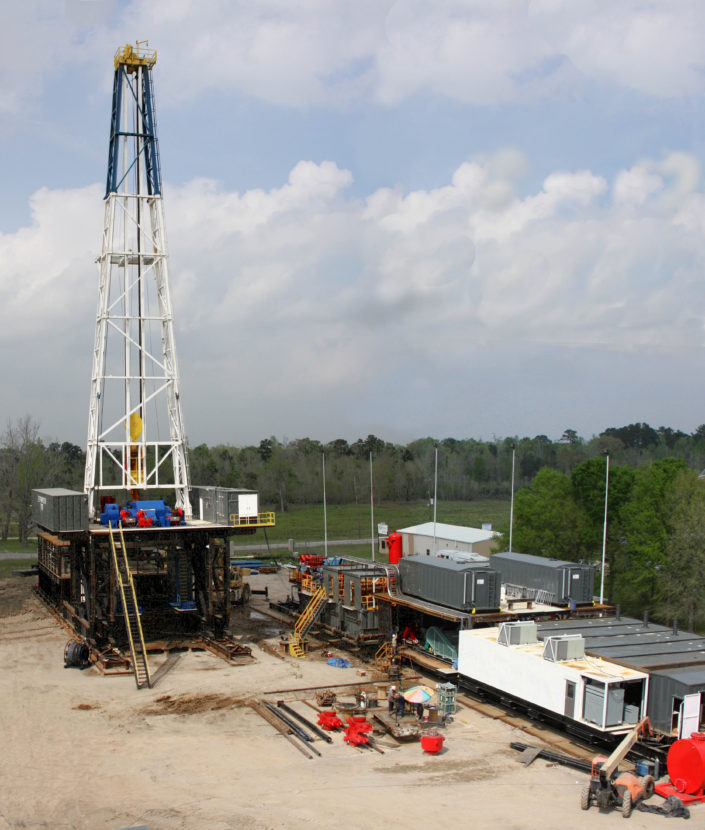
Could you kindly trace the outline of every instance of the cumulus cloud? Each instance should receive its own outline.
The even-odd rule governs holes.
[[[441,96],[472,105],[491,106],[580,94],[585,84],[596,83],[662,98],[679,98],[703,93],[705,9],[699,0],[657,4],[646,0],[625,0],[611,4],[589,0],[433,0],[406,0],[310,0],[298,3],[264,0],[255,4],[241,0],[179,0],[138,0],[117,4],[100,0],[59,4],[47,0],[30,0],[0,6],[0,113],[16,112],[39,94],[49,80],[85,71],[109,84],[109,62],[105,62],[119,44],[134,41],[135,32],[146,33],[159,54],[161,101],[167,105],[193,100],[204,94],[241,95],[288,107],[343,107],[372,100],[390,107],[419,95]]]
[[[705,36],[705,19],[702,6],[697,0],[664,4],[641,0],[609,4],[593,0],[539,0],[532,5],[533,24],[555,51],[564,55],[578,71],[588,78],[634,90],[653,96],[676,97],[703,93],[703,65],[701,45]]]
[[[44,188],[32,195],[30,202],[32,223],[12,234],[0,234],[0,341],[11,344],[34,339],[43,332],[58,331],[76,324],[87,311],[94,316],[97,299],[97,268],[94,263],[95,246],[99,244],[103,218],[100,187],[95,185],[81,189],[54,191]]]
[[[380,189],[359,200],[348,195],[352,174],[333,163],[299,162],[279,188],[238,193],[224,190],[217,182],[200,180],[166,190],[172,285],[182,370],[187,385],[237,399],[250,378],[258,396],[252,407],[280,407],[295,399],[335,399],[394,378],[396,383],[432,384],[451,367],[457,380],[487,352],[523,354],[532,347],[560,353],[579,348],[622,354],[678,355],[702,348],[705,204],[697,167],[691,157],[673,154],[657,160],[643,159],[608,181],[587,171],[555,171],[535,193],[521,195],[513,183],[520,159],[505,165],[501,156],[463,163],[442,188],[414,191]],[[0,237],[0,329],[6,350],[19,340],[33,343],[24,360],[51,349],[56,335],[67,327],[84,331],[79,351],[65,355],[66,366],[88,362],[98,278],[93,261],[99,243],[102,214],[101,190],[97,185],[79,190],[54,192],[44,189],[32,196],[32,225]]]

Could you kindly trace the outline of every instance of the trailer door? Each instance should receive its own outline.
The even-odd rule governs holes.
[[[564,715],[571,718],[575,718],[575,701],[576,683],[572,681],[566,681],[564,708]]]
[[[680,707],[678,730],[678,738],[690,738],[691,734],[699,731],[701,694],[699,692],[689,695],[685,695]]]

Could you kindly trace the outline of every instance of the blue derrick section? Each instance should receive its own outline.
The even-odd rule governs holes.
[[[145,67],[141,72],[142,82],[141,95],[122,64],[115,69],[114,80],[107,178],[105,197],[117,192],[124,179],[137,161],[136,156],[118,181],[119,156],[121,143],[120,138],[143,138],[142,150],[145,158],[145,171],[148,195],[161,195],[161,179],[152,84],[151,71]],[[121,122],[122,112],[123,80],[127,84],[137,107],[137,121],[141,126],[142,132],[127,132]]]

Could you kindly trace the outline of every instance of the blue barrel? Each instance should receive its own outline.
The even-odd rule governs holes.
[[[653,775],[653,762],[651,761],[641,759],[636,762],[635,767],[635,771],[637,775],[643,777],[649,775]]]

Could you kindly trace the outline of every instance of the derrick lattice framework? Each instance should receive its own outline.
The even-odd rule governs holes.
[[[189,486],[186,441],[180,403],[179,380],[170,294],[152,75],[157,53],[140,43],[121,48],[116,53],[102,249],[99,258],[100,282],[90,399],[85,481],[91,517],[97,512],[96,491],[125,490],[137,499],[148,490],[175,489],[175,503],[190,519]]]

